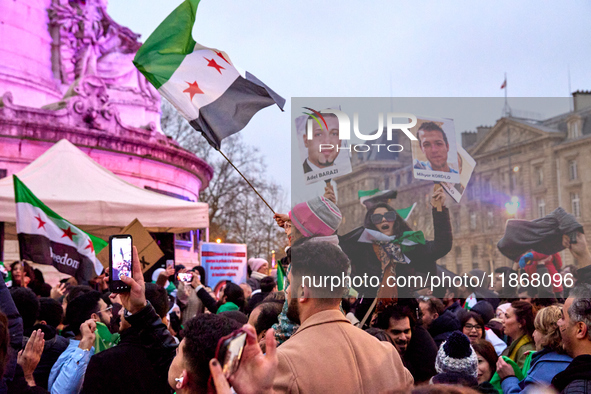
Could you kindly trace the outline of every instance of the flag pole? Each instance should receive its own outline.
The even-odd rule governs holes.
[[[267,202],[261,195],[257,190],[248,180],[232,162],[219,148],[215,148],[228,162],[240,175],[247,183],[259,197],[267,206],[275,215],[275,212]]]

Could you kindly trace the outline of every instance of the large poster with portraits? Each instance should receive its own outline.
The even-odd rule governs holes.
[[[339,138],[339,122],[337,116],[329,113],[319,112],[314,115],[303,115],[295,119],[297,137],[301,166],[301,173],[304,178],[306,185],[333,179],[352,172],[350,152],[351,148],[349,140]]]
[[[475,160],[460,146],[457,147],[458,152],[458,156],[460,179],[460,183],[453,183],[443,182],[441,183],[443,187],[454,200],[459,203],[462,197],[470,179],[476,165]]]
[[[439,182],[460,183],[459,167],[454,120],[445,118],[437,118],[417,117],[417,124],[411,129],[411,133],[417,138],[417,141],[411,141],[414,178]]]

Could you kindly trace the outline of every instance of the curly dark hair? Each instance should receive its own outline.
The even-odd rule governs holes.
[[[194,388],[197,392],[206,392],[208,380],[210,375],[209,368],[209,361],[214,358],[218,342],[223,337],[231,333],[242,326],[242,325],[235,320],[218,315],[210,314],[201,314],[187,321],[183,332],[184,336],[183,342],[183,355],[188,367],[188,371],[193,377],[196,384]]]
[[[386,330],[390,327],[390,319],[401,320],[407,317],[409,318],[409,322],[411,327],[411,331],[413,331],[417,323],[416,312],[410,307],[406,305],[403,305],[399,304],[387,306],[383,311],[379,313],[376,322],[374,326],[381,329]]]

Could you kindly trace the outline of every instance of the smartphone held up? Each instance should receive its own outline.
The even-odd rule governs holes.
[[[116,293],[121,293],[130,291],[130,287],[124,283],[121,279],[122,276],[132,277],[132,236],[127,234],[122,234],[120,235],[112,235],[109,239],[109,271],[110,275],[109,282],[110,291]]]
[[[239,329],[227,336],[220,339],[216,350],[216,357],[222,367],[222,371],[225,377],[228,378],[234,374],[238,370],[248,334],[243,329]]]
[[[193,276],[193,274],[191,273],[178,273],[177,277],[179,281],[183,282],[188,283],[192,282]]]

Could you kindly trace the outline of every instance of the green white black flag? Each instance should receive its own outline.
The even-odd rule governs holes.
[[[205,47],[195,42],[192,35],[199,0],[185,0],[156,29],[137,52],[133,63],[146,78],[189,122],[196,130],[201,132],[212,146],[219,150],[222,139],[236,133],[245,127],[255,113],[268,106],[276,104],[282,109],[285,103],[284,99],[251,74],[247,72],[239,72],[226,53],[213,48]]]
[[[13,179],[15,192],[16,212],[17,221],[16,222],[21,258],[41,264],[51,264],[59,271],[75,277],[80,284],[85,283],[102,272],[103,267],[94,254],[99,252],[108,244],[103,240],[84,232],[64,219],[48,207],[33,194],[14,174]]]

